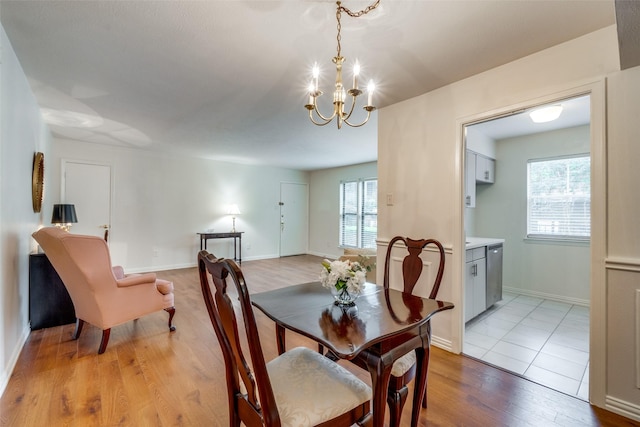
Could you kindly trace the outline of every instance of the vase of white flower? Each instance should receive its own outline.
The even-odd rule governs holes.
[[[320,276],[321,285],[330,290],[334,297],[336,305],[354,305],[357,298],[360,294],[366,277],[366,271],[358,262],[344,261],[330,261],[325,259],[322,263],[324,268]]]

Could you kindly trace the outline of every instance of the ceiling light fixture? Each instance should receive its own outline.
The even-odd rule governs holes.
[[[372,80],[368,85],[368,100],[363,109],[367,111],[367,115],[363,122],[356,124],[350,123],[349,120],[354,110],[356,99],[359,95],[363,93],[358,87],[358,80],[360,69],[360,64],[356,61],[353,72],[353,87],[346,93],[342,80],[342,66],[345,58],[341,56],[341,12],[345,12],[350,16],[356,18],[368,13],[379,6],[380,0],[376,0],[373,4],[358,12],[353,12],[341,5],[341,1],[337,1],[337,9],[336,13],[337,25],[337,55],[331,60],[336,66],[336,74],[335,89],[333,95],[333,100],[334,110],[332,115],[327,117],[321,114],[318,109],[317,102],[317,98],[323,93],[318,89],[319,69],[316,62],[313,68],[313,75],[311,83],[309,87],[309,103],[304,106],[309,112],[309,117],[312,122],[319,126],[324,126],[337,117],[337,126],[339,130],[344,122],[349,126],[354,127],[359,127],[368,122],[372,111],[376,109],[372,104],[372,97],[375,86]],[[347,113],[345,110],[345,101],[347,93],[351,96],[351,105]],[[314,111],[319,120],[314,119]]]
[[[555,120],[559,117],[563,110],[563,107],[560,105],[553,105],[536,109],[530,112],[529,115],[533,122],[538,123],[543,123]]]

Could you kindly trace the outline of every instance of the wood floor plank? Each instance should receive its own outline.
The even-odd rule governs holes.
[[[176,306],[175,333],[168,332],[166,312],[158,312],[113,328],[106,353],[97,355],[102,332],[97,328],[86,324],[79,340],[71,340],[75,325],[67,325],[31,332],[0,402],[0,426],[14,427],[53,426],[128,426],[137,427],[194,426],[221,427],[229,424],[223,359],[202,299],[198,275],[195,268],[156,272],[158,277],[174,281]],[[587,402],[552,390],[473,359],[434,348],[431,355],[428,382],[428,408],[421,411],[419,426],[545,426],[640,426],[637,422],[591,406]],[[244,262],[242,268],[251,294],[294,284],[318,280],[322,258],[308,255]],[[260,338],[267,360],[276,357],[277,353],[273,322],[256,310]],[[287,333],[287,346],[317,347],[312,341],[293,333]],[[348,362],[338,362],[364,381],[370,383],[369,373]],[[411,398],[403,412],[401,427],[410,426]]]

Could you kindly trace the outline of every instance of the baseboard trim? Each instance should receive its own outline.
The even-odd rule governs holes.
[[[451,340],[444,339],[438,336],[433,335],[431,341],[431,345],[445,350],[449,352],[453,353],[453,349],[452,342]]]
[[[640,406],[636,404],[619,399],[611,396],[607,396],[605,401],[606,409],[610,411],[634,420],[636,421],[640,421]]]
[[[588,307],[590,306],[590,302],[588,299],[584,299],[569,297],[553,294],[542,292],[527,290],[525,289],[515,288],[504,286],[503,291],[520,295],[535,297],[560,302],[576,305]]]
[[[8,363],[5,367],[5,371],[2,374],[0,378],[0,397],[2,397],[5,391],[18,359],[31,331],[29,326],[27,323],[27,327],[23,331],[17,345],[14,349]]]

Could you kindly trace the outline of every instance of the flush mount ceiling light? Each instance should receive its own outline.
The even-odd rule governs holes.
[[[562,112],[563,108],[561,105],[553,105],[536,109],[530,112],[529,114],[533,122],[538,123],[543,123],[555,120],[559,117]]]
[[[309,103],[304,106],[309,112],[309,117],[312,122],[319,126],[324,126],[337,117],[337,126],[339,130],[344,123],[352,127],[359,127],[365,124],[369,120],[371,113],[375,108],[372,104],[372,97],[375,86],[371,80],[368,85],[368,103],[362,108],[368,113],[363,122],[356,124],[349,122],[355,106],[357,97],[363,93],[358,86],[358,80],[360,69],[359,63],[355,61],[353,72],[353,87],[346,93],[342,80],[342,66],[345,58],[341,56],[341,13],[344,12],[350,16],[356,18],[368,13],[379,6],[380,0],[376,0],[373,4],[358,12],[353,12],[347,8],[341,5],[341,1],[337,1],[337,9],[336,13],[337,25],[337,55],[331,60],[336,66],[336,72],[335,89],[333,93],[333,100],[334,110],[331,116],[324,116],[319,112],[317,104],[317,98],[323,93],[318,89],[319,69],[316,63],[313,68],[313,75],[311,83],[309,87]],[[347,94],[351,96],[351,105],[347,112],[345,109],[345,100]],[[319,120],[314,119],[314,111],[317,118]]]

